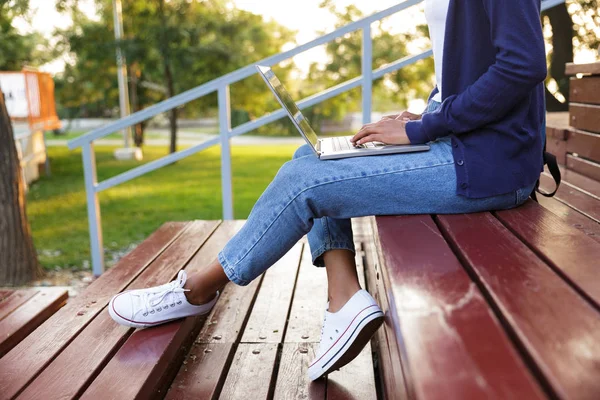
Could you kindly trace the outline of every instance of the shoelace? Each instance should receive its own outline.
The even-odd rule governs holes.
[[[154,314],[156,306],[160,304],[164,301],[167,303],[157,308],[156,311],[159,312],[170,307],[174,307],[181,304],[183,302],[177,299],[176,293],[183,293],[190,290],[183,288],[187,277],[184,271],[180,271],[178,275],[177,279],[164,286],[161,291],[155,292],[145,292],[140,294],[144,312],[143,315]],[[170,298],[169,297],[173,299],[171,304],[168,303],[170,302],[165,300]]]

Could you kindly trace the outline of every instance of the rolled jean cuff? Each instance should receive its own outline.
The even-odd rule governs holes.
[[[355,248],[353,242],[342,242],[344,241],[339,242],[333,241],[335,242],[330,242],[325,244],[314,250],[311,250],[312,262],[317,267],[325,267],[323,260],[321,256],[327,251],[336,249],[341,250],[348,250],[356,254]]]
[[[229,280],[237,285],[244,286],[248,285],[252,281],[248,281],[241,278],[229,264],[226,259],[222,251],[218,255],[218,260],[224,271]]]

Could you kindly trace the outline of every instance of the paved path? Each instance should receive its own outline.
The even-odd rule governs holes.
[[[233,145],[300,145],[306,142],[300,137],[280,137],[258,136],[241,135],[234,137],[231,141]],[[196,145],[213,138],[217,137],[217,135],[210,134],[182,133],[178,137],[178,145],[184,145],[189,146]],[[150,146],[168,146],[170,142],[168,138],[150,137],[145,140],[145,145]],[[97,145],[118,146],[123,144],[123,141],[119,139],[101,139],[94,142]],[[60,139],[46,139],[47,146],[67,146],[68,140]]]

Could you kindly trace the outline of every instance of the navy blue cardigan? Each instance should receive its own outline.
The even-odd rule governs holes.
[[[424,115],[421,120],[408,122],[406,128],[411,143],[424,143],[446,136],[451,136],[457,181],[457,194],[472,198],[480,198],[512,192],[536,181],[542,169],[543,138],[542,127],[545,116],[543,82],[547,75],[545,50],[540,19],[541,0],[450,0],[445,34],[443,68],[444,90],[441,107],[437,112]]]

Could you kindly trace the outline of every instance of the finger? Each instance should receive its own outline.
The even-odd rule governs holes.
[[[395,119],[399,116],[396,114],[394,115],[388,115],[384,116],[381,118],[382,120],[391,119]]]
[[[379,133],[372,133],[368,135],[359,140],[359,141],[356,143],[361,145],[370,142],[375,142],[375,141],[379,142],[383,142],[382,139],[382,137],[383,135]]]
[[[354,143],[361,139],[362,138],[370,134],[376,133],[380,132],[377,126],[372,126],[370,127],[364,127],[356,134],[349,140],[353,143]]]

